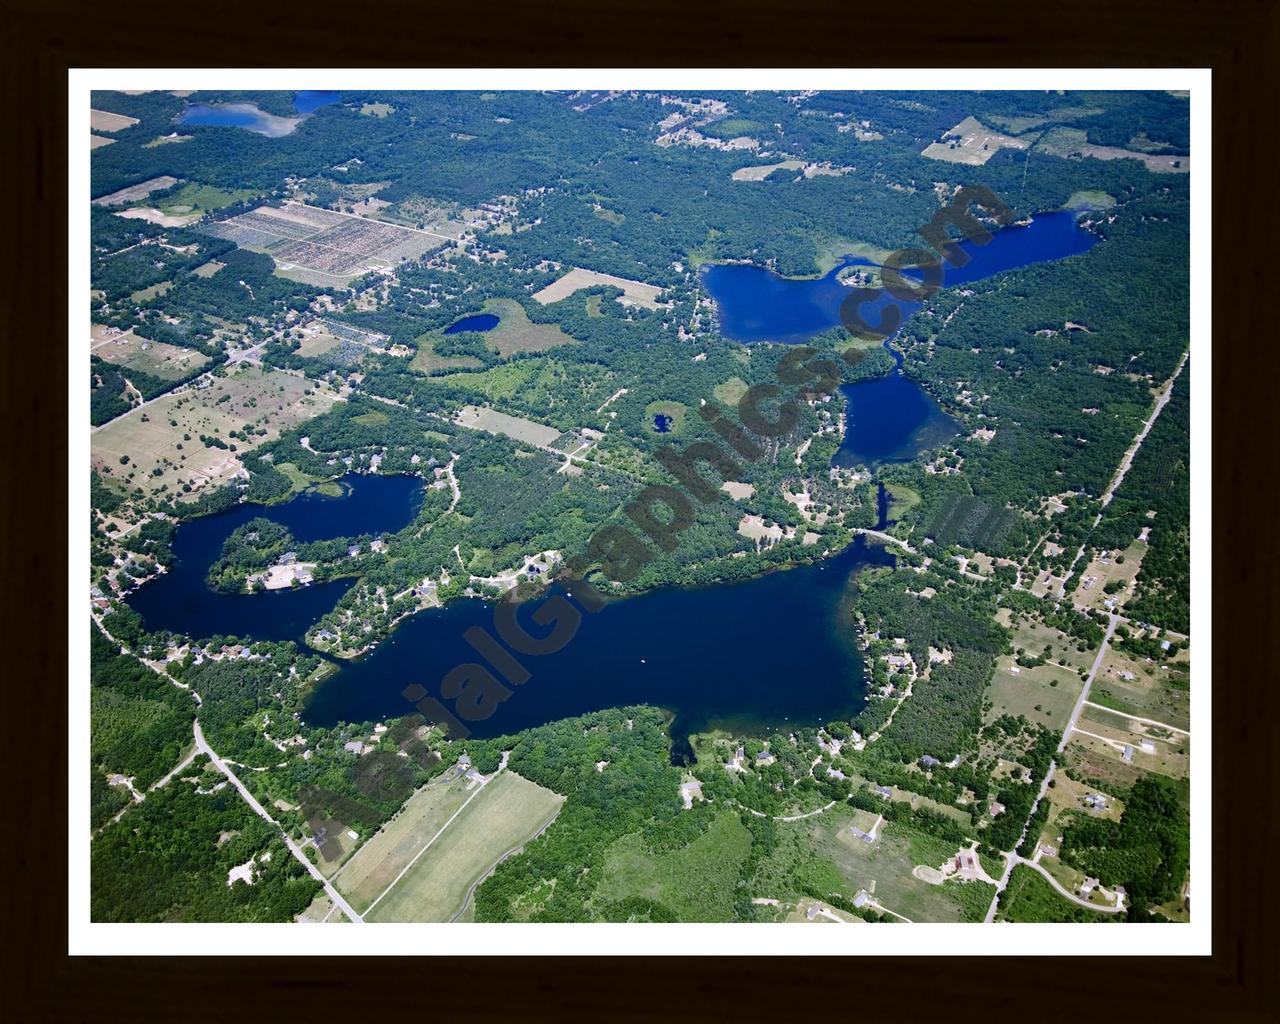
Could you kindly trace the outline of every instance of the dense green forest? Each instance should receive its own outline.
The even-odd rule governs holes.
[[[1161,775],[1147,774],[1138,779],[1124,797],[1124,812],[1119,823],[1076,812],[1063,829],[1062,860],[1100,880],[1106,885],[1123,885],[1132,905],[1144,910],[1152,905],[1166,902],[1177,896],[1186,875],[1190,854],[1190,839],[1185,787]]]
[[[121,654],[118,647],[105,637],[96,626],[90,626],[91,709],[91,760],[101,773],[132,777],[137,790],[145,790],[178,763],[184,750],[192,745],[193,702],[188,694],[174,686],[132,656]]]
[[[92,847],[91,920],[105,922],[256,922],[289,921],[306,908],[320,887],[293,858],[268,824],[260,819],[225,782],[214,790],[221,775],[203,772],[209,761],[201,756],[168,785],[147,795],[147,799],[96,838]],[[228,885],[230,869],[252,861],[253,885],[240,881]]]

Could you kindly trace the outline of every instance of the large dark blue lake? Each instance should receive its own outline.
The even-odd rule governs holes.
[[[848,257],[822,278],[788,279],[761,267],[739,264],[705,266],[700,279],[716,303],[722,335],[737,341],[799,343],[842,323],[841,308],[851,291],[838,277],[846,268],[873,265],[863,258]],[[833,462],[838,465],[906,460],[956,434],[957,426],[919,386],[901,373],[902,360],[888,340],[885,345],[895,357],[895,367],[888,376],[841,387],[846,403],[846,433]],[[1003,271],[1083,253],[1098,241],[1098,236],[1078,226],[1079,212],[1055,211],[1034,216],[1029,225],[1008,227],[997,231],[986,246],[967,241],[959,246],[970,259],[964,266],[943,265],[943,287],[953,287],[987,278]],[[886,296],[863,307],[863,316],[873,327],[886,306],[897,306],[903,323],[920,305]]]
[[[820,564],[779,571],[743,583],[705,588],[669,588],[611,603],[584,618],[573,640],[553,655],[523,658],[532,676],[490,719],[472,725],[476,736],[501,735],[560,718],[627,703],[650,703],[670,709],[677,750],[684,753],[688,733],[714,724],[759,731],[853,715],[861,708],[865,683],[847,598],[853,574],[862,564],[891,564],[890,554],[861,540]],[[299,541],[398,530],[409,523],[422,497],[421,481],[412,477],[347,476],[344,498],[305,494],[278,506],[246,505],[180,526],[174,541],[175,564],[128,600],[151,630],[164,629],[202,639],[215,635],[302,641],[306,630],[335,604],[350,584],[349,580],[257,595],[223,595],[208,589],[204,579],[230,531],[261,515],[287,526]],[[408,684],[419,683],[438,696],[441,677],[455,667],[478,659],[462,635],[471,625],[493,630],[494,604],[464,599],[411,617],[383,644],[320,683],[310,697],[305,718],[316,725],[397,717],[414,710],[401,693]]]
[[[575,636],[558,652],[542,657],[525,656],[520,659],[532,676],[486,720],[467,725],[478,736],[495,736],[599,709],[633,703],[655,704],[674,712],[671,733],[679,754],[689,733],[717,724],[757,732],[851,716],[862,708],[865,686],[848,597],[854,570],[867,563],[890,564],[892,556],[860,539],[823,563],[776,572],[742,583],[697,589],[668,588],[612,603],[584,616]],[[409,618],[383,645],[317,685],[304,714],[308,722],[321,726],[408,714],[414,709],[401,692],[414,682],[438,696],[442,677],[456,666],[479,661],[476,651],[462,640],[464,631],[476,625],[494,634],[494,604],[462,600]],[[546,635],[543,626],[525,625],[532,635]]]

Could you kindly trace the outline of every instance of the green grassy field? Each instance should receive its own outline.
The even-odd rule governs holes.
[[[157,206],[163,213],[178,216],[197,212],[202,214],[216,211],[237,202],[252,198],[259,193],[248,189],[226,190],[211,186],[188,182],[173,195],[158,201]]]
[[[447,375],[444,380],[449,383],[475,389],[491,400],[497,400],[509,398],[539,370],[539,360],[530,359],[506,364],[502,364],[482,372],[462,372]]]
[[[1059,731],[1065,727],[1071,711],[1083,685],[1083,681],[1077,673],[1053,664],[1046,664],[1033,667],[1017,666],[1012,658],[1003,655],[998,661],[986,694],[992,705],[990,720],[1005,714],[1023,715],[1031,722]]]
[[[663,853],[645,851],[640,834],[624,835],[606,850],[604,873],[595,897],[596,903],[615,902],[637,897],[659,903],[681,921],[723,921],[732,919],[734,891],[740,866],[750,853],[751,835],[732,812],[725,812],[718,816],[702,836],[680,849]]]
[[[465,807],[391,891],[376,904],[367,919],[373,921],[425,922],[447,921],[462,908],[470,889],[503,855],[527,841],[557,814],[565,798],[505,770],[469,799]]]
[[[489,299],[483,305],[483,312],[499,316],[499,325],[482,335],[485,346],[505,358],[521,352],[541,352],[560,345],[576,344],[576,340],[563,333],[556,325],[532,323],[521,305],[512,299]],[[452,369],[468,369],[482,365],[472,356],[442,356],[435,351],[435,343],[443,338],[443,331],[432,331],[418,337],[415,341],[417,351],[410,368],[426,373]]]
[[[341,869],[335,878],[335,885],[361,914],[387,887],[412,859],[434,837],[474,791],[474,783],[469,791],[466,781],[459,779],[449,782],[432,782],[418,789],[401,808]]]
[[[852,808],[838,807],[820,816],[793,823],[778,823],[778,842],[774,851],[762,861],[752,881],[752,897],[784,898],[799,896],[798,887],[827,896],[838,894],[851,899],[864,888],[884,907],[913,921],[956,922],[966,919],[968,904],[978,899],[970,893],[959,894],[955,886],[930,884],[914,877],[912,871],[919,864],[938,867],[957,852],[955,846],[898,823],[885,823],[875,843],[867,844],[851,835],[848,828],[856,819]]]

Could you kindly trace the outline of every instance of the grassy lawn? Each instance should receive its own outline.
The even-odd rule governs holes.
[[[131,301],[137,303],[145,303],[156,297],[166,294],[174,285],[174,281],[163,281],[146,288],[133,292],[130,297]]]
[[[252,198],[259,193],[249,189],[226,190],[211,186],[189,182],[173,195],[159,201],[156,206],[161,212],[171,215],[183,215],[197,212],[202,214],[217,211],[235,203]]]
[[[421,849],[433,838],[474,791],[475,783],[470,790],[463,779],[436,781],[419,788],[397,812],[342,868],[335,878],[335,885],[361,914],[387,887]]]
[[[503,771],[470,799],[463,810],[369,915],[368,920],[412,922],[447,921],[462,908],[470,889],[503,855],[525,843],[557,814],[564,798],[509,771]]]
[[[732,919],[735,886],[739,868],[750,852],[751,837],[733,812],[725,812],[718,816],[704,834],[681,849],[658,854],[645,851],[640,833],[624,836],[613,843],[605,853],[604,875],[597,891],[596,900],[614,902],[637,896],[660,903],[682,921],[723,921]]]
[[[713,396],[720,402],[728,406],[736,407],[739,401],[748,389],[747,383],[739,377],[733,376],[713,387]]]
[[[1083,685],[1083,681],[1077,673],[1053,664],[1046,664],[1034,667],[1018,666],[1010,656],[1001,656],[997,664],[986,694],[993,706],[988,719],[995,719],[1006,713],[1016,716],[1024,714],[1029,721],[1059,731],[1065,727],[1071,711]]]

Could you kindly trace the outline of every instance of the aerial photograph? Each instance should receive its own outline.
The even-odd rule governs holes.
[[[74,291],[70,381],[88,421],[72,419],[74,476],[90,506],[73,505],[73,642],[88,652],[72,702],[88,719],[70,783],[85,793],[71,831],[84,850],[90,924],[652,923],[825,924],[1164,923],[1191,932],[1191,799],[1192,98],[1186,90],[532,89],[491,89],[96,90],[74,136],[89,187],[72,193],[73,263],[89,284]]]

